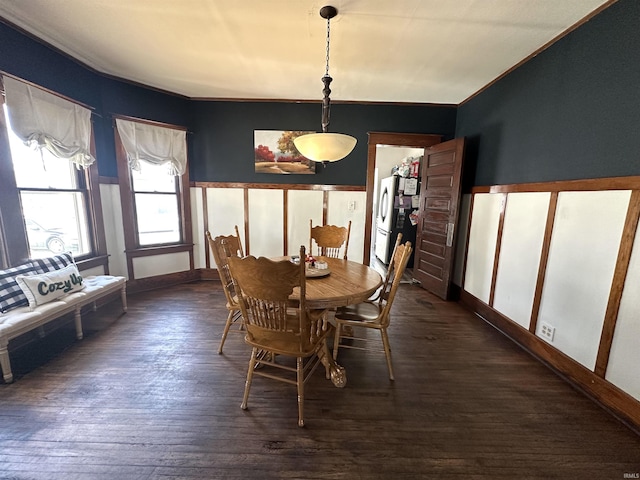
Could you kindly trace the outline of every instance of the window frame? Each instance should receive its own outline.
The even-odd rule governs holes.
[[[129,167],[128,172],[131,178],[130,184],[132,193],[134,216],[134,225],[136,245],[138,249],[143,248],[170,246],[183,243],[184,239],[183,224],[183,218],[181,208],[182,200],[181,177],[173,177],[173,181],[174,191],[170,192],[160,191],[137,190],[134,186],[135,182]],[[140,195],[165,195],[176,199],[178,210],[178,228],[180,235],[180,239],[176,242],[169,242],[150,244],[142,244],[140,237],[138,215],[139,205],[136,199]]]
[[[123,221],[125,248],[129,278],[134,279],[133,258],[148,256],[182,252],[189,252],[190,261],[193,265],[193,242],[190,197],[190,187],[188,162],[188,143],[187,147],[187,167],[184,174],[176,178],[177,186],[178,212],[180,216],[180,232],[182,240],[174,243],[154,245],[140,245],[136,217],[135,193],[126,152],[114,120],[119,118],[124,120],[149,124],[160,127],[186,131],[186,128],[176,125],[146,120],[130,116],[114,115],[113,128],[115,140],[117,166]]]
[[[0,112],[0,204],[3,208],[0,213],[0,267],[5,268],[17,265],[29,259],[30,251],[25,221],[22,212],[20,192],[29,188],[22,189],[18,188],[13,167],[13,160],[10,145],[7,121],[4,112]],[[78,187],[85,199],[86,205],[90,253],[73,256],[80,268],[92,268],[98,266],[103,266],[105,273],[109,274],[108,265],[108,258],[99,184],[99,174],[96,160],[91,166],[76,171]],[[38,85],[31,84],[45,91],[87,108],[92,108],[72,99]],[[95,128],[92,116],[91,127],[91,153],[96,159],[95,138]],[[4,88],[0,78],[0,109],[4,104]],[[55,191],[56,189],[40,189]]]

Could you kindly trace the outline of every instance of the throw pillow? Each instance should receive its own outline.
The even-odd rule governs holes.
[[[73,257],[71,252],[66,252],[55,256],[32,260],[36,270],[36,273],[45,273],[51,271],[60,269],[74,263]]]
[[[37,272],[31,261],[22,265],[5,270],[0,272],[0,312],[5,313],[14,308],[29,304],[27,298],[14,278],[18,275],[26,276],[33,275]]]
[[[16,276],[16,280],[28,300],[30,308],[33,309],[38,305],[44,304],[64,296],[72,292],[80,290],[84,288],[83,280],[79,273],[76,264],[71,264],[61,269],[51,271],[46,273],[27,276],[21,275]]]

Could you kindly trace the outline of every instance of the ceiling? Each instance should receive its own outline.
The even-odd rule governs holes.
[[[335,101],[459,104],[610,0],[328,0],[324,1],[300,0],[0,0],[0,16],[99,72],[191,98],[297,100],[320,100],[322,96],[322,76],[325,70],[326,22],[319,14],[320,7],[329,4],[338,8],[338,16],[331,21],[330,73],[333,78],[331,99]]]

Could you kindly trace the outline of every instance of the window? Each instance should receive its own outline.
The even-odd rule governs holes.
[[[175,243],[181,242],[181,219],[179,213],[179,181],[167,171],[166,165],[155,165],[145,162],[140,162],[140,171],[131,170],[132,188],[134,197],[135,213],[137,232],[140,246]]]
[[[2,193],[2,265],[7,266],[18,263],[26,258],[40,258],[70,250],[76,259],[86,259],[104,254],[104,228],[96,219],[95,210],[100,208],[100,198],[97,186],[97,170],[92,149],[93,133],[88,109],[50,92],[12,78],[1,77],[0,90],[4,90],[6,101],[0,113],[0,168],[3,174],[0,179],[0,189]]]
[[[116,141],[118,148],[118,169],[125,227],[125,242],[128,251],[153,247],[169,247],[191,243],[191,233],[186,221],[190,216],[188,189],[189,184],[187,166],[186,143],[186,130],[170,126],[161,126],[144,121],[116,118]]]
[[[83,171],[76,168],[74,164],[65,159],[56,158],[48,150],[42,149],[35,150],[25,145],[11,129],[10,124],[8,133],[12,163],[26,229],[29,253],[29,258],[40,258],[67,251],[71,251],[77,257],[92,253],[87,205],[89,196]]]

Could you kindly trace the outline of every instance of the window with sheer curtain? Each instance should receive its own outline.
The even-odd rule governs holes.
[[[117,139],[120,155],[118,165],[123,205],[129,211],[132,223],[129,235],[124,235],[129,244],[127,249],[144,247],[180,244],[185,242],[185,221],[184,217],[185,193],[188,186],[186,136],[186,130],[120,118],[116,118]]]
[[[21,208],[3,208],[3,221],[6,233],[8,224],[25,230],[27,244],[25,250],[30,258],[38,258],[70,250],[78,259],[96,252],[95,239],[91,237],[94,230],[91,222],[94,197],[91,193],[91,182],[88,169],[96,162],[91,150],[92,138],[91,111],[85,107],[30,84],[5,76],[0,85],[4,86],[5,100],[2,114],[6,131],[4,151],[9,151],[8,165],[13,173],[13,178],[4,178],[1,182],[10,203]],[[11,247],[11,242],[5,238],[4,245]],[[6,257],[14,257],[11,252],[5,252]]]

